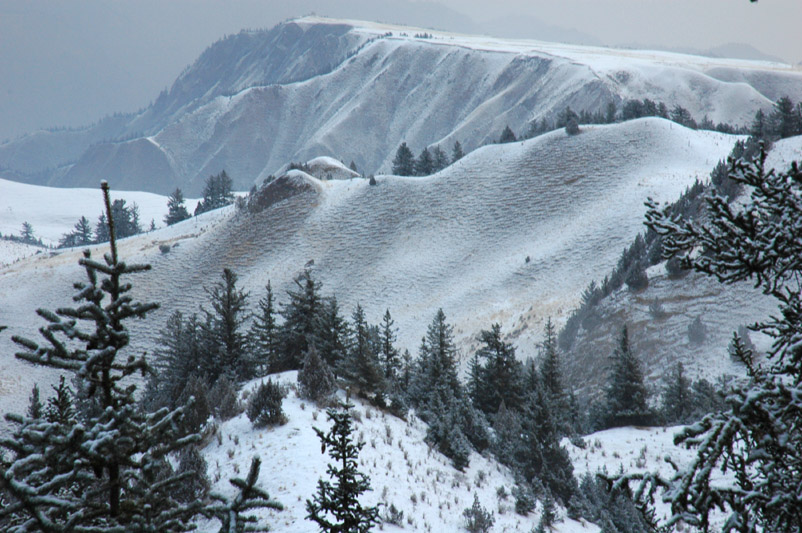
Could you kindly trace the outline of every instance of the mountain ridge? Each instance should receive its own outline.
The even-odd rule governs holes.
[[[697,117],[707,114],[714,122],[746,123],[758,108],[768,108],[777,94],[790,91],[795,100],[802,99],[802,71],[784,65],[757,61],[711,59],[664,52],[634,51],[464,35],[383,24],[309,17],[287,21],[271,29],[245,32],[225,38],[211,46],[149,107],[139,114],[114,116],[92,127],[74,131],[40,132],[0,145],[0,177],[28,182],[66,187],[86,186],[107,178],[117,189],[144,190],[166,194],[179,185],[188,195],[199,195],[205,178],[224,169],[234,178],[236,188],[248,189],[290,161],[326,156],[355,161],[365,172],[387,172],[396,147],[404,140],[416,151],[436,144],[446,149],[458,139],[468,151],[494,140],[506,124],[522,133],[532,121],[555,116],[565,108],[594,111],[627,98],[646,98],[686,107]]]

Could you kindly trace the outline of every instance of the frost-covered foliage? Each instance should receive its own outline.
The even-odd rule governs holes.
[[[379,511],[377,507],[365,507],[359,501],[359,497],[371,488],[369,478],[357,470],[357,459],[364,442],[354,442],[352,420],[349,409],[354,406],[346,404],[340,409],[331,409],[327,411],[328,419],[334,423],[327,433],[315,428],[322,445],[321,451],[325,453],[327,449],[335,464],[328,464],[327,474],[333,481],[318,480],[318,492],[312,499],[306,501],[307,519],[315,521],[323,532],[340,532],[367,533],[379,519]]]
[[[284,424],[287,420],[282,408],[282,400],[286,394],[284,388],[279,384],[269,379],[267,381],[260,384],[249,400],[247,408],[247,415],[255,427],[265,427],[271,425]]]
[[[766,362],[760,366],[740,343],[738,356],[745,362],[750,380],[748,384],[733,386],[727,398],[728,409],[688,427],[676,437],[676,443],[699,449],[695,461],[669,481],[653,476],[625,476],[618,481],[619,485],[641,478],[635,496],[648,499],[657,487],[665,487],[664,499],[671,503],[673,515],[669,523],[682,521],[695,526],[708,527],[711,512],[719,508],[727,514],[724,530],[745,532],[802,530],[802,492],[802,376],[802,296],[799,276],[802,272],[802,173],[795,162],[785,173],[764,168],[766,153],[763,149],[754,161],[730,160],[729,178],[744,185],[751,196],[743,204],[731,205],[722,197],[714,194],[707,199],[708,223],[679,222],[650,200],[646,224],[662,235],[666,254],[683,254],[683,263],[695,270],[714,276],[723,283],[734,283],[748,280],[779,301],[780,313],[755,326],[774,340]],[[720,468],[733,473],[724,480],[711,480],[711,471]]]
[[[336,383],[333,375],[327,363],[318,355],[317,350],[314,346],[310,346],[304,359],[303,365],[302,369],[298,372],[298,378],[299,392],[302,397],[309,399],[318,403],[322,403],[332,395],[336,389]]]
[[[490,531],[493,525],[494,521],[492,514],[482,507],[478,499],[478,495],[474,494],[474,500],[472,506],[463,510],[463,515],[465,519],[465,529],[470,533],[486,533]]]
[[[48,322],[40,329],[45,344],[16,336],[12,338],[22,349],[16,357],[36,364],[73,373],[80,408],[70,409],[71,391],[62,383],[54,401],[49,403],[44,417],[5,415],[16,427],[12,435],[0,441],[0,446],[11,454],[0,462],[0,490],[6,500],[0,511],[0,519],[5,531],[93,532],[116,531],[186,531],[194,528],[193,520],[198,516],[218,517],[225,525],[249,520],[239,513],[255,506],[276,506],[253,485],[259,472],[256,460],[247,484],[242,484],[243,491],[232,503],[217,495],[213,504],[197,498],[182,504],[174,495],[186,476],[173,474],[167,456],[179,452],[200,438],[181,429],[182,409],[144,412],[134,398],[136,386],[126,379],[138,373],[146,374],[150,368],[144,357],[124,353],[130,339],[125,320],[144,317],[158,305],[134,301],[130,293],[132,286],[125,277],[148,270],[150,265],[128,265],[118,259],[113,222],[108,227],[111,248],[102,263],[93,259],[88,249],[80,261],[86,272],[87,280],[75,284],[77,306],[60,308],[55,312],[39,309],[38,314]],[[103,186],[107,213],[113,211],[105,182]]]

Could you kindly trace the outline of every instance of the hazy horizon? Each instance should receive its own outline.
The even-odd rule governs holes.
[[[500,36],[537,38],[614,46],[642,46],[704,51],[727,43],[743,43],[794,65],[802,61],[802,38],[795,27],[802,18],[802,3],[795,0],[763,0],[754,5],[746,0],[671,1],[643,0],[568,0],[558,3],[535,0],[501,0],[490,7],[478,0],[389,1],[347,0],[299,0],[290,2],[247,0],[226,3],[209,0],[140,1],[136,2],[95,0],[67,3],[52,0],[5,0],[0,6],[0,140],[43,128],[84,126],[115,112],[132,112],[150,104],[205,48],[224,36],[246,28],[268,28],[288,18],[311,13],[433,27],[467,33],[487,33]]]

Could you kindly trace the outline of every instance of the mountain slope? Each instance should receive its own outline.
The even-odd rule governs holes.
[[[768,107],[778,95],[788,94],[796,101],[802,99],[802,72],[777,63],[705,58],[668,53],[610,49],[467,36],[440,32],[418,38],[425,30],[355,21],[336,21],[310,17],[287,22],[267,31],[243,32],[212,45],[152,106],[137,115],[116,117],[86,130],[35,134],[0,145],[0,175],[12,179],[67,187],[86,186],[105,178],[119,189],[148,190],[165,194],[178,185],[191,195],[199,194],[205,177],[224,169],[234,178],[236,188],[246,190],[289,162],[323,155],[353,161],[367,173],[387,172],[396,147],[404,140],[416,151],[436,143],[448,151],[456,139],[469,151],[495,139],[507,124],[521,134],[533,120],[554,117],[568,106],[576,110],[596,111],[627,98],[647,98],[685,107],[698,118],[706,115],[715,122],[748,123],[757,109]]]
[[[336,294],[345,313],[361,302],[369,321],[376,322],[388,307],[400,329],[400,343],[414,353],[429,321],[441,306],[455,327],[460,346],[467,351],[479,331],[498,321],[518,347],[520,358],[535,355],[545,317],[564,317],[590,279],[599,279],[615,265],[622,247],[641,230],[645,199],[673,200],[696,179],[706,177],[714,163],[728,153],[736,137],[686,129],[661,119],[643,119],[622,124],[587,128],[578,136],[567,136],[562,130],[524,142],[483,147],[435,176],[424,178],[378,177],[376,187],[363,179],[320,181],[298,171],[266,188],[268,203],[254,214],[228,207],[146,235],[122,240],[119,253],[130,261],[152,262],[153,270],[132,280],[137,294],[163,305],[151,321],[134,324],[137,348],[148,349],[162,322],[174,308],[192,314],[206,298],[203,288],[217,281],[224,266],[235,270],[255,303],[270,279],[280,303],[295,277],[311,259],[325,294]],[[10,325],[12,333],[33,331],[36,326],[35,307],[57,308],[71,297],[71,284],[82,275],[77,266],[79,251],[65,251],[55,257],[17,263],[0,271],[0,301],[15,302],[14,313],[0,309],[0,322]],[[25,374],[10,367],[19,364],[10,358],[3,361],[6,376]],[[6,338],[0,336],[0,352],[14,353]],[[159,251],[159,244],[175,246],[166,254]]]

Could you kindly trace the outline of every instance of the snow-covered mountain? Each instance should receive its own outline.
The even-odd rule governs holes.
[[[787,65],[757,61],[716,59],[662,52],[622,50],[468,36],[381,24],[307,17],[286,22],[268,31],[243,32],[215,43],[142,113],[110,117],[93,126],[73,131],[43,131],[0,145],[0,176],[14,180],[65,187],[91,186],[105,178],[118,190],[145,190],[166,194],[179,185],[189,195],[198,195],[207,176],[225,169],[234,179],[236,188],[246,190],[289,162],[327,156],[354,162],[366,173],[387,172],[396,147],[404,140],[416,151],[436,143],[448,151],[457,139],[469,151],[496,139],[506,124],[521,134],[533,120],[552,118],[565,109],[596,111],[627,98],[646,98],[687,108],[694,116],[735,124],[748,123],[757,109],[766,107],[786,93],[796,101],[802,99],[802,72]]]

